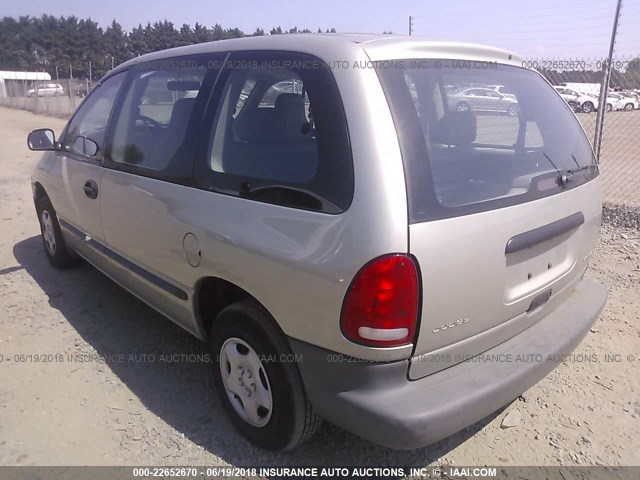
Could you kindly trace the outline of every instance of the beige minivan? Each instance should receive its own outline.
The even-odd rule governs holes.
[[[324,419],[369,440],[395,448],[413,448],[435,442],[493,413],[541,379],[578,345],[603,308],[608,294],[601,285],[583,278],[601,221],[600,177],[592,149],[571,109],[539,73],[522,67],[522,59],[507,51],[474,45],[430,42],[413,37],[349,35],[280,35],[223,41],[184,47],[138,57],[110,71],[77,110],[58,139],[47,129],[31,132],[28,146],[45,152],[31,179],[46,254],[54,268],[68,268],[79,255],[146,303],[209,344],[216,363],[210,367],[225,410],[243,435],[264,449],[290,449],[307,439]],[[497,84],[511,92],[503,108],[494,108],[491,99],[468,98]]]

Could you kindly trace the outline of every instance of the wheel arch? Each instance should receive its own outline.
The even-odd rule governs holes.
[[[40,200],[43,199],[50,199],[45,189],[41,183],[37,181],[33,183],[33,198],[36,203]]]
[[[197,282],[193,301],[196,320],[203,335],[205,340],[209,339],[217,316],[222,310],[230,305],[243,300],[250,301],[263,311],[271,321],[272,326],[286,339],[286,336],[278,323],[274,317],[264,305],[253,295],[245,289],[229,281],[219,277],[211,276],[207,276],[202,278]]]

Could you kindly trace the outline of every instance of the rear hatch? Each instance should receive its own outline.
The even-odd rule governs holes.
[[[494,64],[494,68],[461,67],[457,60],[402,61],[402,68],[378,69],[394,118],[405,164],[409,205],[409,252],[418,260],[422,281],[422,310],[409,378],[422,377],[487,350],[533,325],[567,297],[586,269],[589,254],[597,238],[601,215],[601,201],[597,168],[590,145],[570,108],[538,73],[511,65]],[[502,97],[489,85],[505,85],[516,99]]]

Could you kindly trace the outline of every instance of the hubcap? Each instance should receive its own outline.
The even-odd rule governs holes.
[[[220,372],[225,390],[231,404],[238,415],[248,423],[256,427],[262,427],[267,424],[271,416],[273,405],[272,395],[268,377],[260,359],[254,349],[241,339],[233,337],[226,340],[220,349]]]
[[[54,230],[51,216],[47,210],[43,210],[41,214],[42,233],[45,245],[48,252],[51,256],[54,256],[56,252],[56,245],[55,234]]]

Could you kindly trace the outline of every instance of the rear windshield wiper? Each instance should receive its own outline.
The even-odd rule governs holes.
[[[571,157],[578,168],[572,169],[568,169],[562,170],[558,168],[550,157],[545,153],[547,152],[542,152],[543,155],[554,168],[558,175],[558,181],[559,185],[565,185],[571,182],[571,178],[577,173],[585,171],[590,172],[592,168],[597,168],[597,166],[592,164],[583,166],[582,167],[572,153]]]

